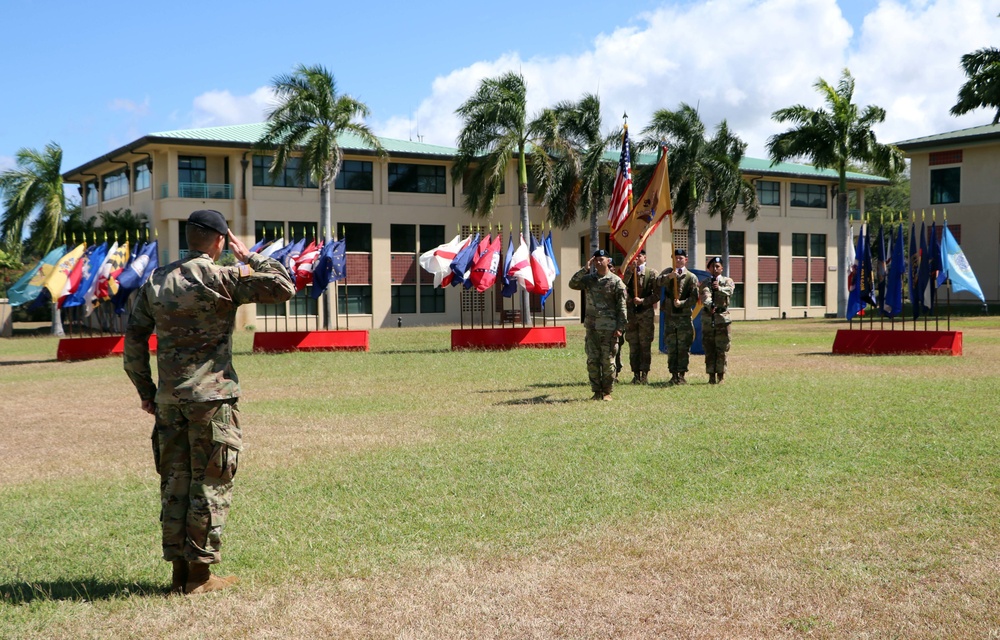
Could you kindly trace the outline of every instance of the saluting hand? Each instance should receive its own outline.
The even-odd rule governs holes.
[[[243,243],[229,230],[228,233],[229,247],[236,259],[245,263],[249,255],[249,251],[245,244]]]

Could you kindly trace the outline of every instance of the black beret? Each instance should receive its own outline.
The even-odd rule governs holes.
[[[189,224],[193,224],[216,232],[225,236],[229,230],[225,217],[219,211],[213,210],[198,210],[191,213],[187,221]]]
[[[646,251],[645,249],[641,249],[639,253],[641,255],[646,255]]]
[[[709,267],[714,264],[722,264],[722,261],[720,257],[714,257],[709,259],[706,266]]]
[[[680,256],[687,257],[687,253],[685,249],[679,248],[674,250],[674,255],[676,256]]]
[[[592,257],[606,257],[610,258],[610,256],[607,251],[606,251],[602,249],[597,249],[599,250],[595,251]]]

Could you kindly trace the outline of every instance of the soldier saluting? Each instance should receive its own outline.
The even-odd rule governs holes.
[[[130,316],[124,343],[124,369],[139,393],[142,409],[155,416],[152,440],[155,467],[160,476],[163,559],[173,563],[172,593],[194,594],[223,589],[236,582],[236,578],[212,576],[209,566],[221,561],[221,534],[229,509],[242,439],[237,399],[240,394],[238,378],[232,364],[232,336],[238,306],[249,303],[279,303],[290,299],[296,289],[281,263],[251,252],[230,231],[222,213],[212,210],[193,211],[187,220],[186,237],[192,255],[157,269],[139,291]],[[227,236],[232,254],[246,265],[222,267],[215,264],[224,249]],[[148,339],[156,331],[158,383],[152,380]]]
[[[613,361],[618,348],[618,340],[624,332],[626,323],[626,288],[621,279],[610,270],[610,257],[605,250],[597,250],[582,269],[573,275],[569,282],[570,289],[584,291],[586,300],[585,315],[587,368],[594,400],[611,400],[615,372]]]

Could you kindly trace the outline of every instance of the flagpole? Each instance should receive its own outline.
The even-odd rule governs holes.
[[[951,313],[950,298],[950,294],[953,288],[950,276],[947,280],[948,289],[947,290],[947,330],[950,331],[950,317]],[[944,229],[946,229],[947,221],[947,214],[946,209],[943,209],[943,222],[942,241],[944,238]],[[942,263],[942,268],[945,266]]]

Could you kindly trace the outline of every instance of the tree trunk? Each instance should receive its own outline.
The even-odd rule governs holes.
[[[331,221],[331,181],[323,181],[320,186],[320,232],[322,240],[325,242],[333,238],[333,233]],[[331,320],[334,315],[334,305],[336,302],[329,286],[323,293],[323,326],[324,330],[331,330]]]
[[[721,249],[722,253],[723,274],[728,277],[730,276],[730,251],[728,233],[729,222],[727,217],[724,213],[721,217],[721,241],[722,245]]]
[[[529,222],[527,198],[527,184],[526,179],[519,185],[520,222],[523,234],[527,235],[531,233]],[[533,324],[530,305],[530,294],[523,286],[521,299],[522,309],[522,321],[526,324]],[[525,240],[530,243],[530,238]]]
[[[584,259],[589,259],[599,248],[599,229],[597,208],[592,208],[590,219],[590,252]]]
[[[849,251],[850,249],[848,203],[848,194],[846,188],[846,177],[842,175],[837,198],[836,230],[837,244],[837,318],[845,318],[848,298]]]
[[[58,302],[54,300],[52,303],[52,312],[51,335],[61,337],[65,335],[61,317],[61,310],[58,306]]]
[[[688,227],[688,247],[687,251],[689,268],[697,268],[698,261],[697,248],[697,209],[691,215]]]

